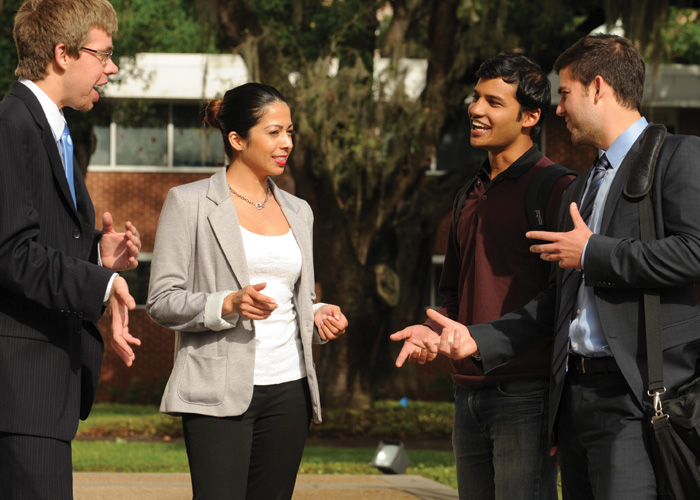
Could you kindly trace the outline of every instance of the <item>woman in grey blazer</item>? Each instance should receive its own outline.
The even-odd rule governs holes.
[[[207,107],[205,122],[221,130],[228,165],[207,179],[171,189],[160,215],[153,257],[147,311],[154,321],[176,332],[176,359],[161,404],[162,412],[183,417],[183,426],[195,499],[291,499],[310,420],[321,421],[318,385],[312,357],[312,344],[332,340],[344,333],[348,322],[337,305],[315,304],[312,241],[313,214],[307,203],[277,188],[269,176],[281,175],[292,147],[293,128],[288,103],[275,88],[251,82],[228,91],[222,100],[211,101]]]

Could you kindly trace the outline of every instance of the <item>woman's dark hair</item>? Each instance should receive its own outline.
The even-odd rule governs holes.
[[[500,78],[508,84],[516,84],[516,99],[520,105],[520,112],[518,116],[518,121],[522,116],[522,112],[540,110],[540,118],[537,124],[532,127],[531,137],[535,137],[539,132],[549,109],[551,105],[551,85],[548,78],[539,65],[527,57],[519,54],[501,54],[483,62],[476,73],[477,77],[481,79],[493,79]]]
[[[218,129],[222,132],[225,153],[229,162],[234,158],[233,149],[228,139],[229,132],[236,132],[242,139],[248,139],[250,129],[258,123],[264,114],[267,107],[276,102],[282,102],[288,104],[283,95],[275,88],[264,84],[251,82],[236,87],[227,91],[222,99],[216,99],[209,101],[205,110],[204,124]]]

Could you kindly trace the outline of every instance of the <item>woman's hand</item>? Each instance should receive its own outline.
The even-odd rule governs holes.
[[[320,335],[323,340],[333,340],[344,334],[348,324],[347,319],[337,305],[325,304],[316,311],[314,320]]]
[[[267,286],[265,282],[257,284],[249,285],[238,291],[230,294],[225,297],[222,307],[222,317],[232,314],[238,314],[253,320],[263,320],[269,317],[278,306],[274,299],[259,292]]]

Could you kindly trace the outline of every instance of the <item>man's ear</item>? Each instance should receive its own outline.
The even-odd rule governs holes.
[[[602,76],[598,75],[594,78],[592,84],[592,88],[595,92],[594,100],[597,102],[601,98],[608,92],[610,88],[607,82],[603,78]]]
[[[53,61],[63,70],[67,68],[69,61],[70,54],[68,54],[67,47],[65,43],[60,43],[55,46],[54,51],[54,57]]]
[[[532,127],[536,125],[540,120],[541,116],[541,112],[540,108],[535,110],[527,111],[523,111],[523,115],[521,121],[522,127]]]
[[[234,130],[228,134],[228,140],[232,147],[236,151],[242,151],[244,148],[244,140]]]

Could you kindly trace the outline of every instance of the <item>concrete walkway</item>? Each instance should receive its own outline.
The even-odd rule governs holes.
[[[454,500],[458,498],[457,491],[419,476],[409,475],[300,475],[297,481],[293,500],[357,500]],[[192,496],[189,474],[141,473],[74,473],[74,500],[191,500]]]

